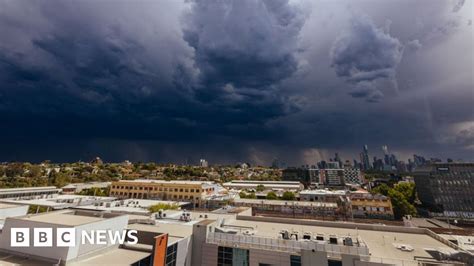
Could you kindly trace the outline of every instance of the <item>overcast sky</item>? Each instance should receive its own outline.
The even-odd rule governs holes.
[[[367,143],[372,156],[381,154],[381,146],[387,144],[392,152],[404,159],[416,154],[433,157],[474,160],[474,51],[473,0],[388,0],[346,1],[286,0],[184,1],[173,0],[149,1],[99,1],[95,0],[55,1],[0,0],[0,161],[41,161],[47,159],[58,161],[89,160],[96,155],[107,161],[133,160],[181,163],[206,158],[211,163],[231,163],[245,161],[256,164],[269,164],[275,158],[296,165],[330,159],[336,151],[345,159],[357,158],[363,145]]]

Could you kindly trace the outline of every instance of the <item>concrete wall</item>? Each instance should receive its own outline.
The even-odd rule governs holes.
[[[192,250],[191,249],[191,237],[187,237],[178,241],[177,246],[177,257],[176,266],[187,266],[191,265]]]
[[[81,239],[81,235],[83,231],[90,233],[93,230],[105,230],[116,231],[120,232],[124,231],[128,223],[128,215],[124,215],[88,224],[81,225],[76,227],[76,247],[71,248],[70,253],[68,259],[79,257],[92,252],[105,248],[113,246],[118,246],[118,244],[112,244],[107,237],[106,242],[108,243],[101,245],[95,244],[90,244],[88,243],[84,245],[80,244]]]
[[[412,233],[417,234],[427,234],[427,230],[423,228],[406,227],[396,226],[386,226],[371,224],[350,223],[348,222],[341,223],[335,222],[330,222],[315,220],[296,219],[284,218],[269,217],[247,216],[242,216],[238,215],[236,219],[239,220],[254,221],[269,222],[278,223],[293,224],[315,226],[319,226],[339,228],[343,228],[365,230],[385,231],[390,232]]]
[[[199,263],[203,261],[206,256],[202,253],[209,251],[204,249],[209,246],[206,242],[207,231],[212,231],[212,229],[215,225],[215,221],[205,220],[193,225],[192,244],[192,260],[193,264],[199,265]],[[217,245],[214,245],[216,250],[214,255],[217,256]],[[217,264],[217,258],[215,262]],[[216,264],[211,264],[214,265]]]
[[[249,262],[250,266],[259,266],[259,263],[263,263],[277,266],[278,265],[282,266],[286,266],[290,265],[290,254],[281,252],[262,250],[251,249],[249,252]]]
[[[212,266],[216,266],[218,261],[218,245],[203,243],[201,249],[202,259],[200,264],[199,262],[193,260],[193,265]]]
[[[314,265],[323,266],[328,266],[327,252],[317,251],[305,250],[301,250],[301,260],[302,266],[310,266]]]

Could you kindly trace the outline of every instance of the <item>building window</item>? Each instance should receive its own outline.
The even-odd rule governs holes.
[[[301,266],[301,256],[293,255],[291,255],[290,258],[290,266]]]
[[[217,265],[220,266],[233,266],[231,265],[248,266],[249,264],[249,250],[236,248],[224,247],[219,246],[218,249],[218,261]]]
[[[176,265],[177,253],[177,243],[172,245],[168,247],[167,248],[166,254],[166,258],[165,265],[168,266],[174,266]]]
[[[223,247],[219,246],[218,249],[218,266],[232,266],[232,261],[233,249],[228,247]]]

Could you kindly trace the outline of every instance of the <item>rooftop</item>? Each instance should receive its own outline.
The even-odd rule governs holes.
[[[69,264],[68,265],[125,265],[131,265],[136,262],[151,255],[150,253],[136,250],[122,249],[114,249],[109,251],[92,256],[87,256],[83,259]]]
[[[6,188],[0,189],[0,194],[19,193],[24,192],[41,191],[45,191],[58,190],[59,192],[59,189],[53,186],[49,186],[45,187],[32,187],[14,188]]]
[[[153,232],[157,233],[161,233],[165,234],[166,233],[171,237],[180,238],[187,237],[192,235],[193,227],[188,224],[166,223],[157,223],[156,225],[138,224],[129,224],[127,228],[139,231]]]
[[[255,236],[271,238],[277,238],[281,230],[288,230],[289,232],[296,231],[302,234],[309,231],[313,235],[322,234],[326,236],[335,235],[338,237],[348,236],[360,238],[368,247],[371,255],[375,258],[384,258],[396,260],[400,260],[413,261],[414,257],[432,257],[423,249],[430,248],[445,250],[452,252],[454,249],[432,237],[427,234],[419,233],[414,233],[407,229],[404,232],[405,227],[398,227],[397,232],[388,230],[365,230],[356,228],[344,228],[342,223],[326,222],[326,226],[321,226],[258,221],[235,220],[228,221],[224,227],[233,228],[250,228],[254,230]],[[408,245],[414,248],[412,252],[403,251],[398,248],[401,245]]]
[[[15,204],[12,204],[2,203],[0,201],[0,209],[1,209],[15,208],[20,207],[24,205]]]
[[[159,204],[164,204],[177,205],[181,207],[189,204],[189,202],[169,201],[156,200],[136,199],[126,199],[124,200],[117,200],[109,202],[99,203],[92,204],[79,206],[74,208],[91,210],[95,210],[108,211],[120,213],[141,213],[146,214],[149,212],[147,208],[154,205]]]
[[[69,226],[77,226],[96,222],[101,221],[107,219],[99,213],[86,212],[82,212],[67,210],[61,211],[56,211],[38,214],[24,216],[6,219],[14,219],[26,221],[32,221],[45,223],[62,225]],[[111,214],[106,216],[111,217]]]
[[[315,202],[307,201],[293,201],[273,200],[251,199],[234,199],[234,203],[240,203],[255,204],[276,205],[300,206],[317,207],[337,207],[337,203],[329,202],[319,202],[313,201]]]
[[[79,205],[83,205],[92,204],[95,202],[104,202],[111,201],[115,199],[114,197],[96,197],[92,196],[72,195],[64,195],[55,194],[51,195],[32,196],[28,197],[19,199],[14,198],[8,199],[1,199],[1,202],[5,203],[9,203],[31,205],[36,205],[55,208],[58,209],[71,207]]]
[[[207,181],[202,181],[174,180],[168,181],[164,180],[146,179],[137,179],[133,180],[121,180],[116,182],[139,183],[147,183],[166,184],[181,184],[194,185],[213,184],[213,182]]]
[[[224,184],[279,184],[296,185],[302,185],[300,182],[296,181],[267,181],[249,180],[233,180]]]
[[[318,189],[314,190],[304,190],[298,193],[301,195],[342,195],[340,196],[346,195],[346,191],[342,190],[336,190],[332,191],[332,190],[321,189]]]

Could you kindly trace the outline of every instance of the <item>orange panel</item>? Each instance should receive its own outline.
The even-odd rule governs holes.
[[[153,266],[165,266],[166,253],[168,240],[168,234],[163,234],[155,237],[155,240],[153,256]]]

